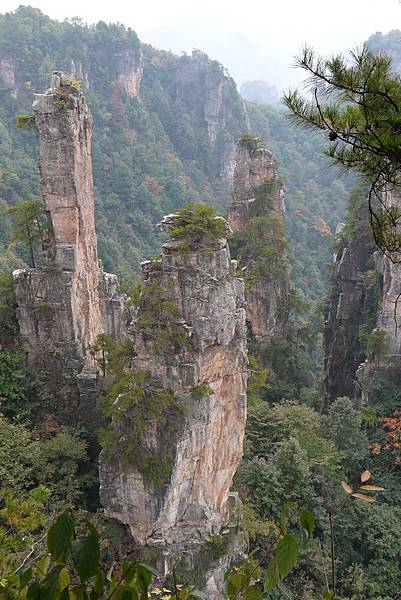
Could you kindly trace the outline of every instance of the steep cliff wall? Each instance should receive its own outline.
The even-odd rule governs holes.
[[[40,152],[39,164],[43,201],[49,225],[48,241],[41,257],[42,264],[36,268],[14,271],[14,282],[20,333],[27,351],[29,363],[59,377],[61,371],[68,376],[66,381],[58,380],[57,385],[67,393],[76,382],[75,377],[85,368],[90,370],[91,362],[88,347],[95,343],[98,334],[105,332],[118,337],[124,326],[124,300],[118,291],[118,285],[114,277],[104,273],[99,265],[94,217],[94,206],[91,153],[92,119],[83,95],[64,74],[55,73],[50,87],[44,95],[37,95],[33,106],[35,126],[39,136]]]
[[[364,401],[369,401],[369,387],[374,379],[381,377],[398,385],[401,385],[401,265],[398,257],[393,257],[395,262],[388,256],[387,257],[377,250],[374,255],[374,268],[380,278],[381,284],[377,318],[375,330],[377,337],[372,339],[369,352],[366,359],[360,366],[356,373],[361,396]],[[383,199],[386,206],[401,206],[401,196],[397,193],[388,191]]]
[[[171,131],[171,135],[177,148],[183,151],[186,159],[196,157],[207,148],[209,153],[208,168],[210,175],[231,184],[234,170],[234,160],[236,140],[240,134],[248,128],[246,114],[242,100],[237,91],[235,83],[221,64],[208,58],[206,54],[198,50],[194,50],[191,56],[183,56],[168,65],[170,71],[168,79],[164,82],[173,106],[181,107],[191,115],[191,121],[202,136],[202,145],[190,147],[185,143],[185,132],[183,140],[179,138],[187,124],[183,123],[177,131]],[[167,115],[160,114],[163,123]],[[192,137],[194,132],[189,132]]]
[[[327,308],[324,340],[325,354],[325,363],[326,409],[335,398],[343,395],[360,398],[365,402],[369,402],[369,389],[373,381],[379,376],[399,384],[401,380],[401,341],[399,328],[401,323],[401,307],[399,302],[401,290],[401,265],[381,253],[374,244],[369,224],[366,200],[364,198],[361,205],[349,216],[344,231],[339,233],[339,247],[334,256],[334,265],[331,294]],[[391,204],[400,203],[400,198],[388,192],[384,201]]]
[[[228,221],[234,233],[233,247],[238,258],[244,274],[246,285],[247,319],[253,339],[260,340],[284,334],[288,307],[289,282],[284,225],[284,188],[278,176],[276,164],[270,152],[261,145],[259,140],[251,136],[243,136],[237,144],[232,201],[229,210]]]
[[[236,265],[231,259],[226,239],[211,244],[206,240],[182,251],[179,241],[168,242],[163,246],[160,260],[142,263],[142,299],[137,316],[129,332],[136,354],[131,364],[129,386],[114,402],[121,403],[122,417],[115,416],[113,426],[118,433],[118,443],[103,453],[100,468],[101,500],[107,514],[127,524],[137,542],[164,549],[168,566],[186,556],[194,569],[202,548],[213,565],[212,571],[216,574],[222,563],[213,559],[207,548],[208,537],[221,534],[231,521],[227,503],[232,479],[241,459],[246,415],[246,335],[243,282],[236,277]],[[138,409],[127,400],[141,380],[142,403],[150,407],[153,399],[157,399],[157,415],[149,407],[142,426],[142,439],[130,440],[130,434],[135,436],[135,421],[140,418]],[[171,215],[164,222],[168,228],[175,219]],[[167,408],[163,418],[163,402]],[[226,532],[232,532],[232,523]]]
[[[324,337],[324,362],[325,384],[325,410],[329,408],[330,403],[340,396],[354,397],[357,392],[356,370],[365,357],[365,351],[360,336],[360,329],[366,321],[370,312],[370,327],[374,326],[376,314],[375,281],[372,258],[375,250],[371,232],[367,226],[368,220],[367,208],[363,207],[358,211],[356,225],[352,231],[347,231],[343,224],[337,229],[338,247],[333,256],[333,271],[331,281],[331,289],[326,309]]]

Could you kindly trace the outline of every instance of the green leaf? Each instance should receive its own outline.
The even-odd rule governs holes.
[[[99,568],[96,574],[95,587],[96,593],[100,596],[102,596],[104,592],[104,578],[102,573],[100,569]]]
[[[111,582],[113,577],[113,572],[115,565],[115,563],[113,563],[110,568],[108,572],[107,571],[106,580],[110,582]]]
[[[253,585],[246,589],[244,596],[244,600],[263,600],[263,596],[261,591],[257,586]]]
[[[35,566],[35,570],[38,577],[40,581],[42,581],[46,575],[47,572],[50,564],[50,556],[48,555],[49,556],[45,556],[36,562]]]
[[[296,539],[292,534],[287,534],[278,541],[276,552],[276,558],[277,558],[280,576],[282,578],[286,577],[296,564],[298,556],[298,544]]]
[[[139,598],[137,592],[133,587],[129,586],[121,585],[115,595],[116,599],[117,600],[139,600]]]
[[[136,571],[142,591],[147,593],[149,586],[153,580],[155,576],[158,576],[157,572],[151,567],[150,567],[144,563],[137,563],[136,567]]]
[[[94,525],[89,521],[87,519],[86,523],[91,535],[99,540],[100,540],[100,535],[98,531]]]
[[[62,587],[65,582],[65,580],[61,574],[63,570],[65,570],[63,565],[56,565],[46,576],[41,585],[40,592],[40,600],[57,600],[59,597],[62,590],[66,586]]]
[[[47,547],[54,560],[58,561],[63,560],[67,551],[70,547],[73,539],[75,520],[72,511],[69,509],[59,515],[59,516],[49,529],[47,536]]]
[[[60,573],[59,578],[59,586],[61,591],[62,591],[66,588],[67,588],[70,582],[70,576],[68,570],[65,568],[63,568]]]
[[[28,582],[32,579],[33,571],[32,572],[32,567],[30,567],[24,571],[23,572],[19,577],[19,582],[21,590],[22,589],[27,586]]]
[[[300,520],[302,528],[305,533],[307,538],[311,537],[315,528],[315,517],[312,511],[306,509],[301,512],[300,516]]]
[[[76,540],[71,544],[71,556],[81,581],[84,582],[96,575],[98,570],[100,553],[99,542],[98,537],[91,534],[90,535]]]
[[[26,595],[26,600],[37,600],[39,599],[40,591],[40,583],[36,580],[32,582],[28,588]]]
[[[241,589],[246,580],[246,576],[242,574],[237,573],[230,578],[230,582],[233,587],[237,590]]]
[[[278,584],[280,580],[280,575],[278,561],[277,556],[271,560],[268,566],[264,583],[264,587],[265,591],[270,591],[275,588]]]

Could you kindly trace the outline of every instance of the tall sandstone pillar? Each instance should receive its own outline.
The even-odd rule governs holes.
[[[98,334],[106,332],[118,338],[123,327],[124,302],[118,291],[116,276],[104,274],[98,260],[94,213],[94,201],[91,154],[92,118],[83,94],[73,85],[69,76],[55,72],[50,87],[45,94],[36,95],[33,106],[35,126],[39,137],[40,156],[39,164],[43,202],[49,228],[47,247],[42,253],[37,268],[14,271],[14,283],[20,332],[27,351],[29,364],[42,369],[55,378],[58,392],[67,396],[76,395],[76,383],[91,387],[96,376],[91,370],[91,359],[87,348],[94,343]]]
[[[119,442],[101,455],[100,474],[100,496],[107,515],[127,524],[137,542],[146,547],[160,550],[159,567],[168,571],[174,565],[177,573],[186,573],[188,579],[208,590],[208,598],[221,598],[224,571],[231,559],[245,548],[237,510],[228,507],[236,498],[229,494],[234,474],[242,458],[246,411],[246,334],[243,282],[236,277],[236,264],[231,259],[226,239],[211,244],[205,240],[195,247],[180,249],[180,242],[170,241],[163,246],[160,260],[142,263],[142,300],[129,334],[136,352],[130,367],[131,382],[114,404],[121,402],[121,417],[113,421]],[[142,394],[142,402],[152,407],[152,399],[159,398],[157,411],[142,416],[132,396],[134,390]],[[212,541],[221,540],[222,555],[216,558]],[[174,226],[175,216],[170,214],[164,221],[164,227]],[[196,581],[195,571],[202,573],[204,581]],[[171,404],[163,417],[163,405],[167,401]],[[131,427],[139,427],[130,442]],[[143,426],[136,424],[143,418]]]
[[[284,189],[277,172],[277,166],[270,152],[263,146],[258,138],[248,135],[238,142],[236,152],[232,200],[229,210],[228,222],[234,234],[233,245],[236,251],[235,257],[239,259],[245,281],[246,315],[255,352],[262,361],[262,345],[276,335],[285,335],[288,312],[289,279],[284,225],[285,221],[284,196]]]

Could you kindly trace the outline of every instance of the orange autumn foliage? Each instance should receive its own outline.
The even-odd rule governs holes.
[[[388,451],[394,454],[394,459],[396,464],[401,464],[401,410],[396,410],[390,417],[380,417],[380,421],[382,422],[386,437],[386,442],[382,444],[376,442],[370,446],[371,452],[376,455],[378,455],[383,451]]]

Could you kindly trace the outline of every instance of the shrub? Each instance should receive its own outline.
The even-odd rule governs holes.
[[[180,240],[185,244],[198,244],[206,239],[212,243],[217,241],[227,235],[225,220],[221,217],[217,217],[214,208],[204,204],[194,205],[190,203],[180,209],[177,214],[174,225],[168,233],[169,237],[173,240]]]

